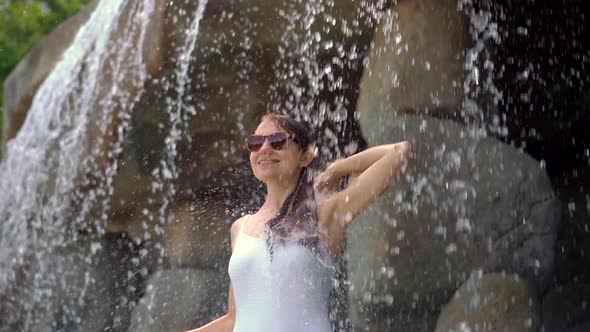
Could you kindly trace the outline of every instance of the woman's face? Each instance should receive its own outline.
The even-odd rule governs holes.
[[[256,178],[265,183],[269,181],[290,181],[298,176],[302,167],[301,163],[302,151],[298,144],[291,139],[287,139],[286,143],[281,150],[273,150],[267,138],[260,150],[254,152],[250,152],[250,161],[252,169]],[[279,127],[272,120],[268,119],[260,123],[254,134],[266,136],[274,133],[281,132],[292,135],[285,130]]]

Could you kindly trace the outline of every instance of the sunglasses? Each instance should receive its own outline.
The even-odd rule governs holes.
[[[296,142],[295,138],[294,138],[287,134],[282,132],[278,132],[270,135],[265,136],[259,135],[252,135],[245,139],[245,141],[247,148],[250,152],[254,152],[259,151],[262,147],[266,139],[268,139],[272,149],[275,150],[279,150],[283,149],[286,144],[287,139],[293,139],[294,142]]]

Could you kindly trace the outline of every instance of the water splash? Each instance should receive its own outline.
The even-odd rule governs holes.
[[[503,97],[502,92],[495,83],[495,67],[491,50],[490,44],[499,45],[501,40],[498,30],[498,24],[493,20],[491,12],[483,8],[477,9],[471,0],[458,0],[458,10],[462,11],[468,18],[470,23],[470,31],[474,46],[468,50],[465,57],[464,68],[466,74],[463,84],[463,90],[464,96],[462,114],[471,127],[470,135],[474,138],[485,137],[488,132],[502,136],[507,136],[507,129],[500,118],[494,112]],[[486,118],[492,116],[491,122]]]
[[[361,37],[366,33],[366,29],[377,24],[381,16],[384,5],[381,1],[377,2],[360,2],[356,4],[351,17],[339,17],[342,4],[331,0],[315,0],[302,3],[295,2],[289,3],[278,11],[279,15],[285,22],[285,28],[279,42],[279,57],[273,67],[275,83],[271,88],[274,100],[274,111],[279,112],[286,111],[298,120],[308,123],[314,131],[320,133],[319,152],[323,159],[330,160],[354,153],[359,148],[356,143],[341,147],[339,134],[345,133],[350,110],[354,110],[355,99],[347,89],[347,74],[354,68],[359,67],[364,60],[362,55],[366,53],[362,46],[363,42]]]

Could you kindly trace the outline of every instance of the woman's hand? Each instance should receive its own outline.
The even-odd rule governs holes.
[[[340,188],[339,187],[342,176],[337,170],[337,164],[341,160],[336,160],[328,165],[324,172],[321,173],[316,176],[314,185],[315,189],[319,192],[328,191],[333,191]]]

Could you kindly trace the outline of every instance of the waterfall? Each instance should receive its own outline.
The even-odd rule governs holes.
[[[127,2],[123,0],[101,0],[88,20],[79,30],[71,45],[38,90],[19,134],[7,144],[5,157],[0,167],[1,175],[0,214],[4,222],[0,226],[0,297],[8,299],[4,306],[9,311],[6,326],[23,322],[25,330],[51,327],[56,330],[86,325],[80,313],[86,296],[100,277],[92,274],[88,266],[100,264],[97,253],[104,249],[100,240],[109,218],[114,178],[117,174],[125,137],[131,126],[131,116],[145,89],[149,76],[146,67],[144,44],[150,20],[156,10],[157,2],[153,0]],[[207,1],[201,0],[198,4],[180,47],[174,51],[177,57],[173,82],[166,82],[165,90],[176,98],[167,98],[165,111],[168,116],[164,155],[152,173],[152,199],[163,199],[157,211],[148,212],[147,219],[157,220],[158,226],[166,222],[167,208],[176,193],[175,182],[179,173],[176,166],[177,144],[186,138],[186,125],[197,110],[186,98],[191,82],[190,67]],[[81,240],[93,239],[85,252],[61,255],[67,246],[76,246],[81,233],[92,235]],[[84,280],[69,284],[68,274],[81,272]],[[19,280],[18,271],[25,270],[25,280]],[[56,312],[61,313],[61,321],[56,321]]]
[[[0,227],[0,289],[14,306],[20,306],[23,301],[26,309],[25,330],[30,330],[37,316],[55,309],[49,300],[56,285],[72,266],[59,266],[51,255],[75,240],[79,230],[85,228],[91,215],[97,215],[95,231],[103,233],[109,207],[109,196],[113,192],[112,179],[118,168],[116,155],[120,152],[124,134],[129,124],[130,113],[142,93],[147,76],[142,50],[148,24],[155,7],[154,0],[138,1],[131,4],[123,0],[101,0],[88,20],[79,30],[71,45],[37,91],[22,127],[15,138],[8,142],[4,159],[0,167],[0,196],[0,213],[3,221]],[[23,267],[33,274],[26,282],[26,294],[14,295],[7,289],[15,280],[15,272]],[[90,275],[76,292],[83,298],[86,287],[94,280]],[[68,318],[75,320],[76,310],[61,305]],[[92,245],[92,253],[100,249],[98,243]],[[115,125],[116,133],[108,132]],[[20,319],[9,316],[9,321]]]

